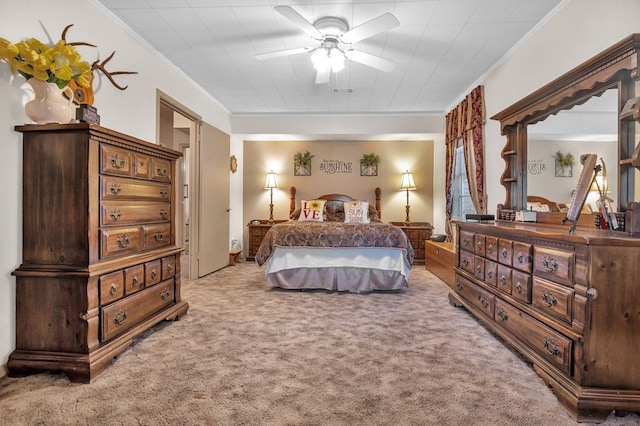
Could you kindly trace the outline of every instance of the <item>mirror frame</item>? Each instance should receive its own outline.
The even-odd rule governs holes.
[[[618,211],[625,211],[628,203],[634,201],[634,177],[632,159],[635,147],[635,131],[634,120],[640,122],[640,102],[635,102],[631,110],[621,116],[621,112],[627,103],[635,99],[636,81],[640,80],[640,34],[632,34],[624,39],[505,109],[490,118],[500,121],[501,134],[507,137],[507,141],[500,155],[505,163],[505,169],[500,179],[500,184],[506,189],[505,201],[497,206],[497,219],[512,221],[516,211],[526,209],[527,191],[527,126],[543,120],[549,116],[584,103],[593,96],[599,96],[607,90],[615,87],[618,91],[618,180]]]

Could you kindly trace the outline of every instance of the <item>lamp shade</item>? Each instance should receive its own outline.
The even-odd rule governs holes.
[[[417,188],[415,184],[414,179],[412,173],[411,173],[407,171],[406,172],[402,174],[402,178],[400,190],[416,190]]]
[[[265,184],[264,189],[270,189],[279,188],[276,173],[272,171],[270,171],[267,175],[266,181]]]

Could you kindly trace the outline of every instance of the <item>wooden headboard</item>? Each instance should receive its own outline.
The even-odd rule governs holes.
[[[343,194],[327,194],[318,197],[315,199],[322,199],[327,200],[328,203],[335,202],[340,202],[351,201],[355,200],[351,197]],[[374,205],[378,213],[379,218],[382,218],[381,209],[381,189],[377,186],[374,191],[375,195],[375,201]],[[292,215],[296,208],[296,188],[292,186],[290,189],[290,211],[289,215]]]

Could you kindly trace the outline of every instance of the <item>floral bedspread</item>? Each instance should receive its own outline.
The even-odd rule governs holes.
[[[301,222],[292,220],[273,225],[265,236],[256,254],[255,259],[259,266],[264,264],[272,254],[275,246],[292,247],[320,247],[327,248],[338,247],[342,248],[349,247],[376,247],[404,249],[409,264],[413,263],[414,251],[405,233],[400,228],[393,225],[380,222],[374,222],[367,224],[348,223],[328,221],[322,222]]]

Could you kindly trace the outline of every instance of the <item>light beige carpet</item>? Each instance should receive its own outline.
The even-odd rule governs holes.
[[[360,295],[319,292],[267,291],[263,271],[253,263],[245,263],[184,284],[183,297],[192,307],[181,321],[161,324],[140,338],[91,384],[71,384],[64,375],[43,373],[21,378],[0,378],[0,425],[453,425],[575,425],[549,389],[527,364],[463,310],[448,305],[447,286],[420,266],[414,267],[408,291]],[[609,416],[606,425],[640,424],[640,418],[636,414],[625,417]]]

